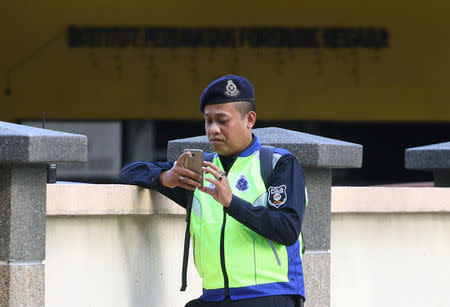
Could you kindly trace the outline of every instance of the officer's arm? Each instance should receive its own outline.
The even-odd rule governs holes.
[[[267,207],[263,206],[255,206],[238,197],[233,195],[232,200],[229,207],[225,209],[228,214],[252,230],[265,237],[285,245],[293,245],[297,240],[300,233],[306,202],[304,175],[300,165],[293,155],[287,154],[280,158],[272,174],[269,184],[269,190],[281,192],[276,195],[272,193],[269,195]],[[283,191],[284,185],[286,190]]]
[[[169,198],[181,206],[186,208],[186,194],[185,190],[179,187],[172,188],[168,188],[162,185],[159,180],[160,173],[168,170],[172,168],[174,162],[156,162],[136,161],[124,166],[120,172],[120,182],[126,184],[136,185],[141,187],[155,190]]]

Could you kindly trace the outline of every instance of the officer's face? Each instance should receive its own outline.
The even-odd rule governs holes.
[[[255,112],[250,112],[242,119],[240,113],[232,103],[225,103],[221,104],[206,105],[204,110],[205,126],[205,131],[211,145],[216,152],[224,156],[231,156],[244,150],[250,143],[252,139],[251,130],[255,122],[256,118]]]

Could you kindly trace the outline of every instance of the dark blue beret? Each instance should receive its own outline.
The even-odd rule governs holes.
[[[254,96],[255,96],[253,87],[249,81],[245,78],[240,76],[230,75],[225,76],[215,80],[207,86],[200,98],[200,109],[204,114],[204,109],[206,105],[212,104],[216,104],[239,101],[249,101],[254,103]]]

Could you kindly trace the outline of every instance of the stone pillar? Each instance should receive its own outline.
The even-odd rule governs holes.
[[[51,162],[85,162],[87,158],[87,140],[86,136],[65,133],[13,124],[0,121],[0,307],[14,307],[23,306],[32,307],[45,305],[45,290],[44,267],[42,262],[45,258],[45,237],[47,164]]]
[[[412,148],[406,149],[405,154],[405,168],[408,169],[432,171],[434,179],[434,185],[437,187],[450,187],[450,142],[445,142],[436,144]]]
[[[330,306],[330,243],[331,221],[331,173],[333,168],[359,168],[362,164],[362,145],[355,144],[289,130],[277,128],[262,128],[253,130],[263,145],[269,145],[287,149],[296,156],[303,168],[305,174],[308,193],[309,203],[305,213],[304,223],[302,229],[304,234],[306,249],[303,262],[305,272],[306,294],[307,298],[306,307],[318,306],[322,307]],[[199,148],[209,152],[213,151],[204,136],[170,141],[168,145],[168,160],[174,160],[182,153],[185,148]]]

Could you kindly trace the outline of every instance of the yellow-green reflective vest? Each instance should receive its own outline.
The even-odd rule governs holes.
[[[232,299],[238,299],[271,295],[284,295],[288,294],[304,296],[304,285],[301,254],[301,238],[294,244],[290,246],[285,246],[262,236],[251,230],[224,212],[224,207],[213,199],[211,195],[195,190],[193,200],[190,221],[190,231],[193,243],[195,265],[203,281],[203,294],[202,299],[209,301],[218,301],[223,299],[227,293]],[[267,206],[267,190],[261,177],[260,166],[259,149],[248,156],[237,158],[227,175],[232,194],[256,206]],[[235,183],[243,176],[249,185],[249,189],[238,189]],[[220,168],[224,170],[217,153],[212,162]],[[223,241],[223,251],[221,256],[221,241]],[[211,185],[208,181],[204,180],[204,185]],[[205,173],[205,177],[213,176]],[[225,282],[228,278],[228,288]]]

